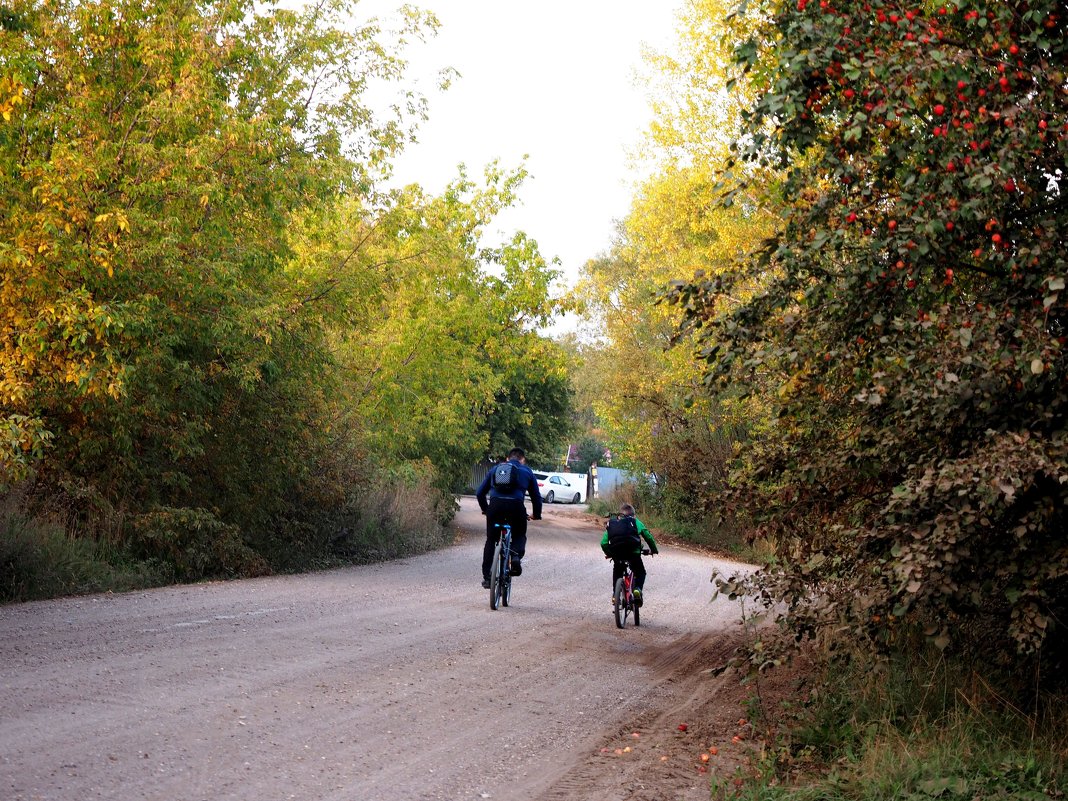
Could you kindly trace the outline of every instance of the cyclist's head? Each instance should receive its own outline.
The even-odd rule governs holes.
[[[635,510],[633,506],[629,503],[625,503],[620,506],[620,514],[624,516],[632,516],[635,514]]]
[[[508,454],[508,459],[515,459],[521,462],[525,461],[525,453],[523,449],[518,447],[514,447]]]

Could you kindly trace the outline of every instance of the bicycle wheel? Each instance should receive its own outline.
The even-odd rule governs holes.
[[[627,618],[629,611],[626,596],[623,577],[616,580],[613,603],[614,617],[617,628],[621,629],[625,627]]]
[[[499,541],[495,551],[491,569],[490,584],[490,605],[492,610],[497,610],[500,604],[503,591],[501,579],[501,565],[502,555]]]
[[[636,603],[632,602],[633,618],[633,625],[636,627],[640,625],[639,618],[640,606]]]
[[[499,580],[501,587],[501,602],[505,607],[509,606],[511,587],[511,576],[510,572],[511,566],[511,539],[510,535],[506,537],[502,536],[500,545],[501,557],[501,561],[499,566],[500,574]]]

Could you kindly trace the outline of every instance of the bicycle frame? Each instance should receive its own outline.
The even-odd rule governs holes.
[[[493,564],[493,570],[490,580],[490,603],[491,609],[496,610],[502,604],[507,607],[510,601],[511,569],[511,546],[512,536],[510,524],[494,524],[495,529],[500,529],[500,535]]]
[[[639,625],[639,616],[638,607],[634,605],[633,594],[633,574],[629,559],[620,559],[615,561],[623,563],[623,574],[617,581],[613,601],[613,611],[617,628],[624,628],[628,617],[633,614],[635,626]]]
[[[634,600],[633,589],[634,576],[630,558],[623,558],[614,558],[614,563],[623,565],[623,572],[621,576],[615,583],[613,595],[613,611],[617,628],[625,628],[628,617],[633,616],[633,626],[640,626],[640,604],[636,604]],[[650,550],[642,548],[641,555],[648,555]]]

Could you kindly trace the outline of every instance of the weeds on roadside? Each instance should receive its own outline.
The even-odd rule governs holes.
[[[602,517],[617,513],[622,503],[631,503],[638,511],[638,516],[648,526],[656,531],[689,543],[716,551],[736,560],[752,564],[766,564],[774,560],[774,544],[766,540],[749,543],[732,527],[720,520],[680,520],[678,514],[660,511],[654,499],[635,484],[620,484],[605,496],[592,499],[588,505],[589,513]]]
[[[108,542],[70,536],[59,523],[45,519],[30,517],[6,504],[0,507],[0,602],[19,602],[108,590],[120,591],[161,585],[168,579],[150,564],[135,560],[127,552]]]
[[[447,524],[456,512],[452,496],[446,497],[432,485],[429,475],[412,473],[392,476],[375,483],[361,493],[357,501],[352,525],[333,544],[333,551],[348,562],[365,563],[409,556],[446,545],[450,536]]]
[[[26,489],[0,491],[0,604],[106,591],[124,591],[204,579],[245,577],[278,572],[296,572],[373,562],[412,555],[446,545],[451,537],[448,525],[456,511],[453,497],[434,486],[430,470],[408,470],[382,471],[373,479],[354,489],[343,502],[323,503],[324,513],[305,519],[275,518],[272,529],[249,534],[221,520],[215,512],[196,508],[155,507],[145,513],[125,516],[71,491],[68,497],[49,497],[49,504],[31,503]]]
[[[1030,710],[1014,705],[985,678],[966,665],[946,660],[938,651],[916,649],[887,661],[875,672],[859,664],[843,669],[828,666],[819,680],[789,702],[772,707],[755,693],[749,713],[762,731],[762,746],[752,752],[749,766],[732,777],[720,778],[713,787],[713,798],[743,801],[877,801],[960,801],[1068,799],[1068,697],[1034,697]]]

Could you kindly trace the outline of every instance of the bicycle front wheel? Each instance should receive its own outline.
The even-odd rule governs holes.
[[[623,578],[619,578],[616,582],[614,590],[613,605],[614,615],[616,626],[621,629],[625,627],[627,618],[629,611]]]
[[[495,551],[491,569],[490,586],[490,605],[492,610],[497,610],[501,602],[503,591],[503,583],[501,580],[502,552],[500,543],[499,542]]]

